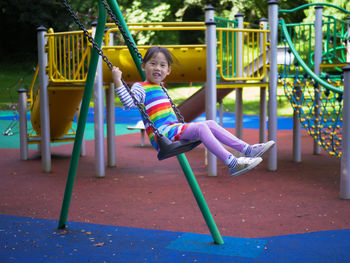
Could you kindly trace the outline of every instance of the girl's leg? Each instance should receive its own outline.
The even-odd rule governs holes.
[[[197,123],[193,123],[188,125],[186,129],[180,134],[180,139],[186,139],[190,140],[195,139],[200,139],[208,150],[215,155],[228,166],[230,174],[234,177],[250,170],[257,166],[262,160],[260,157],[254,158],[249,158],[243,157],[237,158],[233,156],[230,152],[226,150],[217,138],[209,127],[206,122],[199,122]],[[217,136],[227,143],[229,143],[226,137],[221,134]],[[242,141],[238,140],[237,145],[233,143],[232,145],[242,148],[242,145],[238,144]],[[216,130],[216,134],[221,133]]]
[[[180,134],[180,139],[188,139],[186,140],[200,139],[207,149],[225,163],[227,159],[231,154],[230,152],[226,150],[213,134],[208,125],[204,122],[196,122],[198,123],[193,123],[188,125],[186,129]]]
[[[203,122],[208,126],[215,137],[222,143],[244,154],[248,157],[259,157],[261,156],[272,147],[274,146],[275,142],[273,141],[269,141],[265,143],[250,145],[243,141],[239,139],[233,135],[214,121],[210,120]]]
[[[214,136],[222,143],[240,152],[245,153],[248,149],[251,146],[238,138],[212,120],[208,120],[204,122],[209,128]]]

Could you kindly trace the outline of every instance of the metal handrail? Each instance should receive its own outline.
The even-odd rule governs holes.
[[[280,23],[282,31],[291,51],[299,63],[310,76],[317,82],[328,89],[329,89],[337,93],[343,93],[343,90],[339,88],[335,87],[322,79],[313,72],[307,65],[296,50],[293,43],[292,42],[285,23],[284,19],[280,19]]]
[[[326,6],[330,7],[335,8],[345,13],[350,14],[350,11],[348,11],[338,6],[332,4],[326,3],[310,3],[308,4],[307,4],[297,7],[293,9],[281,9],[277,11],[281,13],[283,12],[288,13],[289,13],[303,9],[307,8],[311,6]]]
[[[267,71],[267,34],[270,30],[254,29],[224,28],[216,28],[219,35],[218,46],[218,69],[220,77],[225,81],[261,81],[266,77]],[[237,40],[234,39],[234,34],[238,33],[242,33],[243,39],[243,54],[238,54],[235,50],[235,45],[238,46]],[[223,35],[226,34],[230,37],[230,32],[232,40],[231,43],[231,49],[230,47],[228,38],[226,38],[226,46],[223,42]],[[243,56],[243,62],[242,69],[237,65],[239,56]],[[238,70],[242,70],[243,76],[239,77],[237,73]],[[259,40],[259,34],[263,34],[263,39]],[[259,44],[262,40],[262,48],[260,51]],[[260,67],[261,63],[261,73],[259,73]],[[224,64],[226,70],[224,73]],[[226,53],[226,58],[223,54]],[[244,68],[246,69],[244,75]]]

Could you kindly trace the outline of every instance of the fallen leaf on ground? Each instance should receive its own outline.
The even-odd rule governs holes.
[[[100,247],[104,245],[104,242],[99,243],[93,244],[93,246],[98,247]]]

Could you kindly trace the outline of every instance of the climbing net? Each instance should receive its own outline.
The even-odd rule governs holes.
[[[280,82],[284,89],[285,94],[289,100],[294,111],[297,115],[302,126],[324,150],[332,156],[341,157],[342,128],[343,116],[342,112],[343,106],[343,75],[326,74],[316,75],[308,66],[299,55],[286,29],[282,24],[283,41],[288,43],[289,49],[286,49],[284,57],[286,61],[280,70]],[[295,63],[286,63],[291,61],[292,52],[296,59]]]
[[[285,93],[298,117],[301,123],[302,127],[306,129],[308,134],[326,151],[331,155],[340,158],[341,154],[342,128],[343,117],[342,116],[342,104],[343,100],[342,93],[332,91],[320,85],[312,78],[306,74],[304,75],[295,75],[294,79],[281,78],[281,82],[283,85]],[[339,87],[341,86],[341,82],[337,80],[330,80],[329,78],[328,82]]]

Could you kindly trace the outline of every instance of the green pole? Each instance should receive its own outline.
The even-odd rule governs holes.
[[[224,244],[223,240],[220,234],[213,218],[208,207],[197,182],[190,166],[185,155],[180,153],[177,157],[180,164],[188,182],[198,204],[205,220],[216,244]],[[127,34],[127,37],[131,40],[135,47],[137,47],[129,31],[125,21],[117,3],[115,0],[108,0],[109,5],[111,9],[116,16],[120,24]],[[145,79],[145,75],[141,68],[141,61],[136,52],[129,43],[130,42],[126,41],[127,45],[132,56],[135,64],[137,67],[140,75],[143,80]]]
[[[99,59],[99,55],[96,49],[92,48],[91,57],[83,96],[77,130],[74,143],[66,185],[60,216],[58,227],[60,229],[65,228],[70,204],[74,184],[79,158],[84,132],[88,113],[89,105],[93,90],[94,81],[97,67]],[[100,46],[101,46],[106,20],[106,11],[100,0],[98,1],[99,11],[98,21],[94,40]]]
[[[177,157],[183,171],[189,184],[195,198],[203,216],[211,234],[216,244],[224,244],[224,242],[220,234],[215,222],[207,205],[203,195],[195,177],[184,153],[177,156]]]

